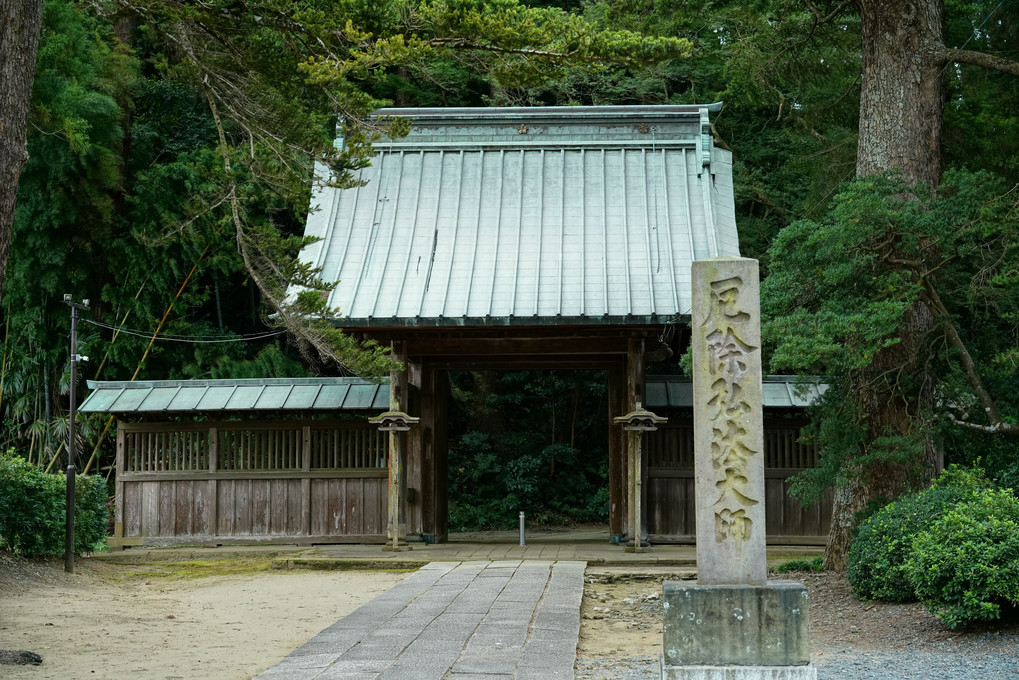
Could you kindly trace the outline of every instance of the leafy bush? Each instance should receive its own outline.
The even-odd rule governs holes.
[[[783,574],[803,571],[810,572],[819,572],[823,571],[823,557],[819,556],[814,558],[806,559],[807,558],[790,560],[776,565],[773,569],[774,573]]]
[[[973,498],[981,491],[991,487],[982,471],[951,466],[930,487],[921,493],[906,495],[880,509],[863,523],[852,543],[848,558],[848,578],[857,596],[862,599],[875,599],[895,601],[911,601],[916,599],[913,587],[906,575],[904,567],[912,549],[914,536],[928,528],[953,506],[961,501]]]
[[[1019,500],[1010,489],[983,490],[974,499],[958,504],[913,539],[911,554],[904,567],[911,585],[924,606],[951,628],[978,621],[990,621],[1000,618],[1003,607],[1019,607]]]
[[[0,542],[11,551],[26,556],[60,555],[64,553],[66,491],[66,477],[62,474],[49,474],[10,452],[0,453]],[[75,552],[79,554],[91,551],[104,542],[106,534],[107,498],[105,481],[98,475],[78,475],[75,481]]]

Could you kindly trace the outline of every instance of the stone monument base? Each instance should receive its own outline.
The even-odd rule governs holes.
[[[664,615],[662,677],[672,680],[786,680],[816,678],[816,670],[810,666],[808,591],[802,584],[791,580],[770,581],[762,586],[738,585],[703,585],[693,582],[667,582],[663,585]]]
[[[661,680],[817,680],[817,670],[813,665],[799,666],[667,666],[663,655],[661,659]]]

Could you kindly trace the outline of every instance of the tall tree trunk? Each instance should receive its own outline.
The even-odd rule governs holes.
[[[944,100],[943,69],[943,0],[857,0],[862,30],[862,75],[857,166],[858,177],[896,169],[909,184],[935,189],[941,179],[941,142]],[[934,318],[924,303],[918,301],[904,317],[898,343],[879,352],[854,394],[868,425],[868,441],[884,435],[911,435],[921,411],[930,402],[931,394],[921,394],[912,402],[898,394],[893,380],[878,380],[878,376],[896,376],[904,366],[916,370],[915,361]],[[824,561],[826,569],[845,570],[848,564],[848,553],[855,516],[873,500],[895,497],[904,490],[908,482],[934,474],[938,455],[932,442],[925,441],[923,459],[897,465],[881,465],[847,471],[850,482],[835,491],[832,520]]]
[[[20,172],[28,157],[26,145],[26,128],[39,40],[43,0],[0,0],[0,89],[0,296],[3,291],[9,253]]]
[[[931,189],[939,185],[941,173],[941,144],[944,98],[943,71],[943,0],[857,0],[861,17],[862,39],[862,73],[857,166],[857,176],[864,176],[896,168],[911,185],[919,183]]]

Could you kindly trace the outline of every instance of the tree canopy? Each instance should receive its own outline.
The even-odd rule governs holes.
[[[274,376],[338,368],[369,376],[386,373],[393,365],[385,347],[360,346],[325,323],[319,273],[297,261],[310,191],[317,182],[351,186],[380,136],[405,134],[408,121],[370,116],[383,103],[409,105],[725,103],[711,123],[716,145],[733,151],[737,217],[743,254],[761,258],[771,370],[823,376],[832,387],[819,407],[812,434],[822,449],[822,467],[799,480],[805,500],[832,486],[842,489],[836,533],[846,540],[854,514],[868,503],[926,481],[939,462],[984,461],[999,480],[1019,480],[1007,438],[1019,431],[1015,230],[1019,175],[1019,68],[1011,60],[1019,22],[1012,4],[966,0],[764,0],[755,3],[660,0],[565,2],[498,0],[201,0],[47,0],[37,24],[25,13],[21,44],[0,43],[0,54],[29,54],[33,24],[39,44],[33,86],[6,74],[0,88],[25,95],[23,138],[0,126],[5,171],[17,172],[0,204],[0,262],[7,267],[2,308],[5,341],[0,379],[0,407],[6,434],[38,460],[54,456],[65,425],[67,309],[59,302],[63,292],[94,301],[80,351],[93,357],[88,378]],[[94,443],[102,424],[86,423],[85,436]],[[13,226],[9,259],[2,244],[9,223]],[[16,119],[13,105],[0,112],[0,122]],[[295,283],[307,292],[288,296]]]

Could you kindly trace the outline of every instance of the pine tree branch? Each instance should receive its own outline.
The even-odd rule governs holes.
[[[1000,433],[1012,435],[1019,435],[1019,425],[1014,424],[1001,421],[993,425],[985,425],[956,418],[950,411],[947,415],[950,422],[957,426],[975,430],[986,433]]]
[[[829,14],[825,15],[809,0],[804,0],[804,2],[810,12],[814,15],[815,21],[815,27],[826,23],[841,14],[842,12],[850,3],[846,2],[839,3]]]
[[[978,66],[1010,75],[1019,76],[1019,62],[981,52],[968,50],[944,49],[938,56],[943,63],[963,63]]]
[[[943,323],[948,341],[958,354],[960,363],[966,378],[981,404],[989,422],[993,431],[1001,431],[1019,433],[1019,428],[1003,421],[996,403],[986,388],[971,356],[954,323],[929,278],[925,277],[923,281],[926,297],[930,300],[933,310]]]

